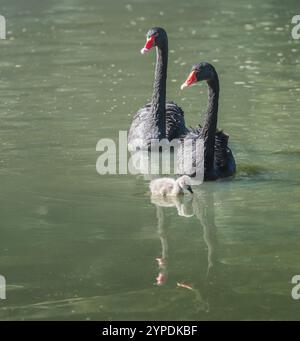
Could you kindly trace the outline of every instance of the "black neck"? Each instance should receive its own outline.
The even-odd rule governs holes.
[[[151,104],[151,115],[153,124],[158,127],[159,133],[160,138],[166,138],[166,119],[165,115],[166,105],[166,85],[167,75],[168,53],[168,42],[166,38],[163,45],[156,47],[156,57],[155,78],[154,82],[152,99]]]
[[[205,178],[209,179],[214,177],[214,157],[215,135],[217,127],[218,102],[219,98],[219,80],[217,74],[211,79],[212,80],[207,81],[208,87],[208,104],[207,111],[205,117],[203,126],[204,148],[204,156],[205,174]]]

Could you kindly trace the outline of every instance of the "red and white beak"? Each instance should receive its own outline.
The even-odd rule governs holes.
[[[147,40],[145,45],[144,48],[141,49],[141,53],[144,54],[149,51],[153,46],[154,48],[155,42],[155,38],[153,34],[152,36],[150,36]]]
[[[187,79],[181,86],[181,90],[185,89],[184,88],[189,86],[197,82],[196,70],[193,70],[189,75]]]

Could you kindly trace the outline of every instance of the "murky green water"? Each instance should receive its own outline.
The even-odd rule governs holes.
[[[167,320],[300,319],[300,302],[291,298],[291,277],[300,273],[300,188],[299,96],[300,42],[291,39],[291,17],[300,13],[299,1],[254,0],[242,1],[194,1],[86,0],[41,1],[1,0],[1,14],[7,16],[8,39],[0,42],[0,197],[1,203],[0,274],[7,278],[7,300],[0,300],[0,319]],[[108,137],[117,140],[119,130],[128,130],[132,114],[147,101],[151,94],[153,72],[154,52],[141,56],[139,51],[144,44],[146,31],[155,24],[165,27],[169,35],[170,56],[169,61],[168,96],[184,108],[188,125],[196,126],[206,105],[206,89],[203,85],[181,92],[178,87],[185,79],[192,64],[205,60],[212,62],[220,73],[221,87],[221,100],[218,126],[230,134],[230,144],[236,157],[238,172],[234,180],[203,184],[197,189],[193,201],[171,203],[171,207],[163,207],[151,202],[146,181],[141,176],[127,175],[99,176],[95,167],[98,154],[95,149],[98,139]],[[162,251],[167,259],[160,267],[156,258],[162,257]],[[156,285],[157,280],[165,281],[163,286]]]

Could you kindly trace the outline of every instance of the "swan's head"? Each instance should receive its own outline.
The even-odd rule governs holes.
[[[183,89],[197,82],[202,81],[208,81],[212,79],[216,76],[216,72],[214,67],[210,64],[206,62],[202,62],[198,64],[193,66],[191,71],[188,77],[185,82],[181,85],[181,89]]]
[[[141,51],[142,54],[144,54],[150,50],[152,48],[156,46],[160,46],[166,41],[167,37],[166,31],[162,28],[158,27],[154,27],[149,30],[146,36],[146,43],[144,47]]]
[[[186,190],[193,194],[193,191],[191,187],[191,178],[188,176],[186,175],[184,175],[182,176],[176,180],[179,186],[183,191]]]

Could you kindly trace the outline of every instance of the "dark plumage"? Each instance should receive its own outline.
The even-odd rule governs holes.
[[[152,100],[138,111],[134,116],[128,135],[128,146],[130,151],[134,151],[137,149],[148,149],[150,145],[150,140],[155,139],[160,140],[166,138],[169,140],[185,135],[186,131],[183,110],[174,102],[170,101],[166,102],[166,85],[167,75],[168,53],[168,39],[165,30],[161,28],[152,28],[147,34],[147,41],[145,46],[142,50],[143,54],[155,46],[157,55]]]
[[[203,165],[193,164],[201,173],[200,166],[204,167],[204,180],[214,180],[218,178],[228,177],[234,174],[236,170],[236,164],[232,153],[228,145],[229,135],[228,135],[222,131],[217,130],[218,101],[219,99],[219,81],[217,73],[214,67],[210,63],[203,62],[193,67],[189,76],[181,88],[189,86],[200,81],[206,81],[208,85],[208,105],[204,120],[204,125],[195,129],[190,129],[182,140],[192,139],[193,141],[203,140]],[[179,163],[191,157],[194,161],[196,159],[194,150],[192,150],[192,155],[180,152]],[[194,174],[190,171],[189,175],[193,176]]]
[[[182,87],[188,86],[196,82],[206,80],[209,88],[207,113],[206,111],[203,127],[192,128],[190,129],[185,126],[184,114],[181,108],[175,103],[171,101],[166,102],[166,89],[168,54],[168,39],[165,30],[161,28],[152,28],[147,34],[147,41],[142,51],[143,54],[155,46],[157,56],[153,89],[152,100],[138,111],[134,116],[128,135],[128,148],[132,153],[139,149],[149,149],[152,139],[160,141],[165,138],[171,141],[175,139],[179,139],[183,142],[191,139],[197,142],[204,141],[204,146],[202,152],[203,165],[199,163],[197,167],[202,167],[204,180],[211,180],[232,175],[235,171],[235,162],[231,151],[228,146],[228,135],[221,131],[217,131],[217,121],[219,90],[219,82],[217,73],[212,65],[208,63],[201,63],[193,67],[192,71],[189,77]],[[182,161],[191,157],[196,160],[195,150],[191,151],[192,155],[188,154],[182,147],[179,151],[180,157],[179,164]],[[190,171],[189,175],[193,175]]]

